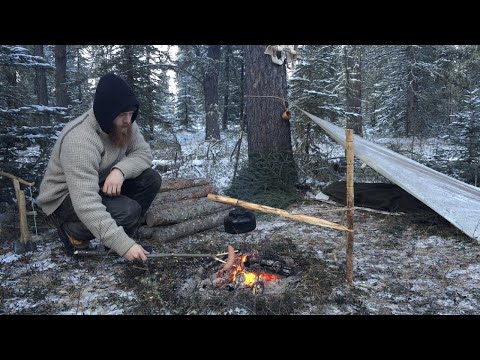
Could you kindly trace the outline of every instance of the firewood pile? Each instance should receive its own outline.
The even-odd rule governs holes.
[[[155,198],[146,214],[146,225],[139,228],[138,237],[145,239],[151,239],[157,242],[167,242],[222,225],[225,218],[233,206],[208,200],[207,195],[211,193],[216,193],[215,187],[205,179],[178,179],[164,179],[159,192]]]

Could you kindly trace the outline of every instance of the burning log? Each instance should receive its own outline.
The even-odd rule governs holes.
[[[219,226],[223,224],[224,217],[228,215],[229,209],[198,218],[185,221],[174,225],[153,227],[142,226],[137,233],[139,237],[146,239],[152,239],[159,242],[167,242],[202,231]]]
[[[146,222],[149,227],[161,225],[180,223],[197,217],[201,217],[231,208],[229,205],[216,203],[211,202],[206,198],[181,200],[177,202],[163,204],[159,202],[153,202],[146,214]]]
[[[278,260],[266,259],[261,259],[259,263],[262,266],[267,267],[272,271],[277,274],[286,276],[290,276],[292,273],[292,269],[285,264]]]
[[[264,272],[257,268],[257,269],[250,268],[251,263],[250,260],[259,261],[259,257],[257,252],[240,254],[236,256],[234,249],[230,244],[227,248],[229,255],[226,264],[220,269],[214,282],[215,286],[227,286],[231,291],[235,288],[247,287],[251,287],[252,291],[255,295],[262,293],[264,288],[264,284],[274,280],[279,280],[281,275]],[[281,265],[278,261],[274,263],[279,265],[278,270],[283,267]],[[288,276],[290,273],[290,269],[284,273]],[[248,268],[253,271],[247,271]]]

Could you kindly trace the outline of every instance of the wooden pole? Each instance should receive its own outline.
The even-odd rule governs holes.
[[[310,216],[299,214],[291,214],[284,210],[267,206],[244,201],[233,198],[223,196],[219,195],[209,194],[208,193],[207,198],[214,201],[221,202],[229,204],[236,206],[242,207],[249,210],[279,215],[285,217],[289,219],[303,222],[311,224],[335,229],[343,231],[350,231],[347,227],[325,220]]]
[[[352,129],[346,129],[346,158],[347,164],[346,181],[347,203],[347,226],[350,231],[347,234],[346,259],[346,278],[348,283],[352,285],[353,277],[353,245],[354,241],[353,232],[354,198],[354,184],[353,180],[354,166],[353,131]]]
[[[12,179],[13,184],[17,201],[17,204],[19,212],[20,234],[20,242],[25,244],[31,240],[31,236],[28,228],[26,204],[25,194],[22,190],[21,192],[20,183],[28,186],[32,186],[36,183],[26,181],[9,173],[0,170],[0,175]],[[31,213],[35,213],[34,211]]]
[[[8,177],[9,178],[13,180],[17,180],[18,182],[28,186],[32,186],[36,183],[32,182],[28,182],[9,173],[4,172],[0,170],[0,176]]]
[[[19,213],[20,231],[20,240],[22,243],[26,243],[31,240],[31,236],[28,227],[26,209],[26,203],[25,196],[24,192],[20,190],[20,183],[18,178],[14,178],[13,180]]]

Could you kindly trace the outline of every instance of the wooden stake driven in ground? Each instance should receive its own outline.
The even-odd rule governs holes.
[[[298,214],[291,214],[284,210],[254,203],[240,200],[224,196],[212,194],[208,194],[207,198],[213,201],[221,202],[240,207],[250,210],[255,211],[274,214],[279,215],[285,217],[289,219],[303,222],[311,224],[335,229],[343,231],[350,231],[347,227],[329,221],[306,215]]]
[[[19,213],[20,233],[20,242],[25,244],[31,240],[31,236],[28,227],[27,218],[26,203],[25,194],[20,187],[20,183],[29,186],[33,186],[35,182],[28,182],[9,173],[4,172],[0,170],[0,176],[4,176],[12,179],[16,196]]]
[[[346,176],[347,208],[347,226],[350,231],[347,234],[346,259],[346,278],[349,284],[352,284],[353,278],[353,224],[354,202],[354,188],[353,173],[354,169],[353,130],[351,129],[346,129],[346,153],[347,169]]]

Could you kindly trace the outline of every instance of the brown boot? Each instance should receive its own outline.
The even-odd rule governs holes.
[[[65,246],[65,250],[68,255],[73,255],[76,249],[77,250],[86,250],[89,248],[90,244],[90,240],[78,240],[74,238],[64,230],[63,225],[60,226],[56,228],[60,239],[64,245]]]

